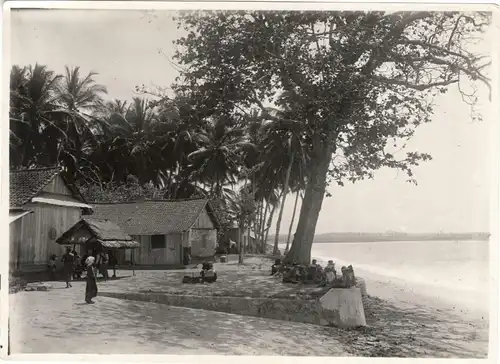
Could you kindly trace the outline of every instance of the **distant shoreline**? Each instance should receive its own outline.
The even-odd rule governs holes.
[[[430,233],[424,234],[419,234],[387,233],[382,234],[365,233],[329,233],[325,234],[319,234],[314,237],[314,243],[364,243],[410,241],[488,241],[490,234],[486,233],[435,234]],[[287,238],[285,235],[279,237],[279,243],[285,243]],[[274,237],[272,237],[268,240],[268,244],[274,242]]]

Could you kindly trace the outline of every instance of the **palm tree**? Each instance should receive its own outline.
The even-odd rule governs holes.
[[[110,113],[119,114],[117,115],[125,116],[127,111],[128,111],[128,102],[117,99],[113,99],[115,100],[106,103],[106,111]]]
[[[228,183],[234,185],[239,172],[243,149],[252,146],[245,134],[244,129],[233,125],[226,119],[218,119],[214,122],[210,122],[202,129],[198,135],[200,141],[198,150],[189,154],[188,158],[198,170],[198,176],[202,182],[208,184],[211,196],[221,198],[224,185]]]
[[[294,169],[296,173],[296,178],[302,175],[303,167],[306,163],[306,152],[303,144],[302,135],[302,126],[299,122],[283,121],[276,119],[263,125],[263,127],[266,137],[262,142],[263,146],[263,153],[271,170],[274,170],[274,175],[282,178],[282,183],[280,209],[277,221],[275,238],[273,252],[275,255],[278,251],[278,247],[280,227],[286,199],[289,192],[292,170]],[[268,111],[279,117],[286,116],[286,112],[272,110]]]
[[[64,142],[59,145],[58,156],[68,168],[68,177],[75,178],[80,174],[86,175],[84,169],[94,167],[87,157],[98,144],[107,127],[106,121],[99,117],[104,108],[103,96],[108,93],[106,87],[96,83],[93,77],[98,74],[90,71],[84,78],[80,74],[80,67],[66,67],[64,76],[59,83],[56,91],[57,101],[60,107],[57,111],[60,115],[58,123],[67,136]],[[82,165],[83,160],[89,163],[86,167]]]
[[[28,167],[34,165],[52,164],[56,162],[53,148],[57,149],[60,138],[66,135],[55,123],[57,106],[56,90],[61,77],[43,65],[35,64],[35,66],[22,67],[12,66],[10,80],[10,108],[9,112],[11,143],[12,150],[10,155],[11,165]],[[45,134],[48,138],[41,137]]]
[[[153,109],[151,108],[147,99],[136,97],[134,97],[132,103],[128,109],[125,115],[127,120],[133,128],[135,133],[146,133],[149,131],[154,120],[155,115]]]
[[[103,85],[97,84],[93,77],[99,74],[91,71],[84,77],[80,77],[80,67],[75,67],[71,68],[67,66],[65,68],[65,75],[57,90],[57,94],[58,100],[62,107],[68,111],[85,115],[88,113],[96,111],[102,111],[104,107],[103,95],[107,94],[107,88]]]

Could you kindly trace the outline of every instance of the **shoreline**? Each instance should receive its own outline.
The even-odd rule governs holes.
[[[450,310],[464,317],[464,319],[483,320],[487,321],[489,314],[489,286],[483,287],[483,290],[475,290],[461,289],[457,287],[451,287],[431,282],[422,282],[415,280],[402,278],[391,274],[385,274],[368,269],[358,268],[364,264],[357,264],[354,261],[352,264],[356,275],[365,280],[367,287],[368,294],[382,299],[396,302],[411,303],[424,303],[432,307],[443,310]],[[337,270],[340,270],[340,266],[348,264],[345,261],[331,257],[337,264]],[[323,265],[327,263],[327,258],[319,256],[317,259]]]

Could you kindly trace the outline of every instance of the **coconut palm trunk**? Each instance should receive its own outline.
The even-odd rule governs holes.
[[[285,250],[285,254],[287,254],[289,250],[290,241],[293,225],[296,213],[297,205],[300,193],[300,191],[297,191],[294,206],[292,217],[290,224],[288,233],[286,246]]]
[[[244,219],[242,218],[241,217],[240,222],[238,248],[238,263],[241,264],[243,263],[243,247],[244,227]]]
[[[267,252],[267,245],[268,237],[271,226],[275,211],[276,211],[277,204],[276,204],[274,205],[273,205],[270,213],[265,230],[265,235],[264,246],[266,249]]]
[[[246,253],[252,253],[251,249],[250,240],[250,222],[247,227],[247,231],[246,248]]]
[[[275,239],[274,243],[273,254],[277,254],[278,250],[279,234],[280,230],[280,226],[284,209],[287,194],[288,194],[289,183],[291,171],[293,165],[294,157],[294,153],[292,153],[290,157],[289,163],[286,174],[282,197],[281,205],[279,213],[277,222]]]
[[[262,254],[266,254],[266,246],[267,242],[266,239],[267,239],[265,231],[266,227],[267,217],[269,210],[269,203],[268,203],[264,201],[263,202],[265,205],[264,212],[261,221],[260,232],[261,246]]]

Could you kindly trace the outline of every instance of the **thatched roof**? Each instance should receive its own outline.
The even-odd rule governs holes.
[[[79,244],[83,244],[90,240],[99,243],[103,246],[109,248],[139,248],[139,243],[133,240],[131,236],[126,233],[116,224],[108,220],[102,220],[91,218],[84,218],[63,234],[57,241],[60,244],[64,245]],[[83,239],[79,238],[81,235],[82,229],[86,230],[90,234],[84,234],[85,238]]]
[[[115,223],[125,230],[128,233],[134,235],[152,235],[159,234],[178,233],[186,231],[194,224],[204,209],[206,209],[215,226],[218,226],[218,222],[215,216],[208,200],[204,199],[188,199],[186,200],[149,200],[138,202],[112,203],[100,204],[102,203],[92,203],[94,210],[94,214],[91,218],[102,219],[106,219]]]
[[[131,236],[124,232],[119,226],[112,222],[108,220],[100,220],[92,218],[84,218],[84,220],[90,230],[95,236],[98,240],[118,240],[129,241],[133,240]]]

